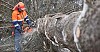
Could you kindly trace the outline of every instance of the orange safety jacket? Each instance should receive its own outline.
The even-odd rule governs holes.
[[[25,10],[21,11],[23,12],[18,12],[18,10],[14,10],[12,14],[12,21],[14,26],[17,27],[23,25],[23,21],[26,21],[28,24],[29,22],[28,16]]]

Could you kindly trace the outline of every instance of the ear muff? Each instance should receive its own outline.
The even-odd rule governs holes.
[[[20,5],[18,5],[18,12],[21,12],[22,11],[20,7]]]
[[[22,11],[21,8],[18,8],[18,12],[21,12]]]

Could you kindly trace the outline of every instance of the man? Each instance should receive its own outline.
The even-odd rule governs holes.
[[[31,22],[28,18],[28,16],[25,10],[25,6],[24,3],[20,2],[13,8],[12,17],[13,24],[15,28],[14,32],[15,32],[14,38],[15,36],[14,41],[15,39],[14,43],[15,41],[15,51],[17,52],[21,52],[21,48],[20,44],[21,40],[21,35],[23,22],[26,21],[29,26],[31,25]]]

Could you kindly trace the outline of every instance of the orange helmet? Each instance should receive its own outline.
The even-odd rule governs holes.
[[[25,10],[25,6],[23,2],[19,2],[13,9],[14,10],[18,9],[19,6],[21,9],[21,10]]]

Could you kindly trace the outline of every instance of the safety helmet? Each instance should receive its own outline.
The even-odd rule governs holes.
[[[23,2],[20,2],[12,9],[15,10],[19,8],[21,8],[21,10],[25,10],[25,6]]]

